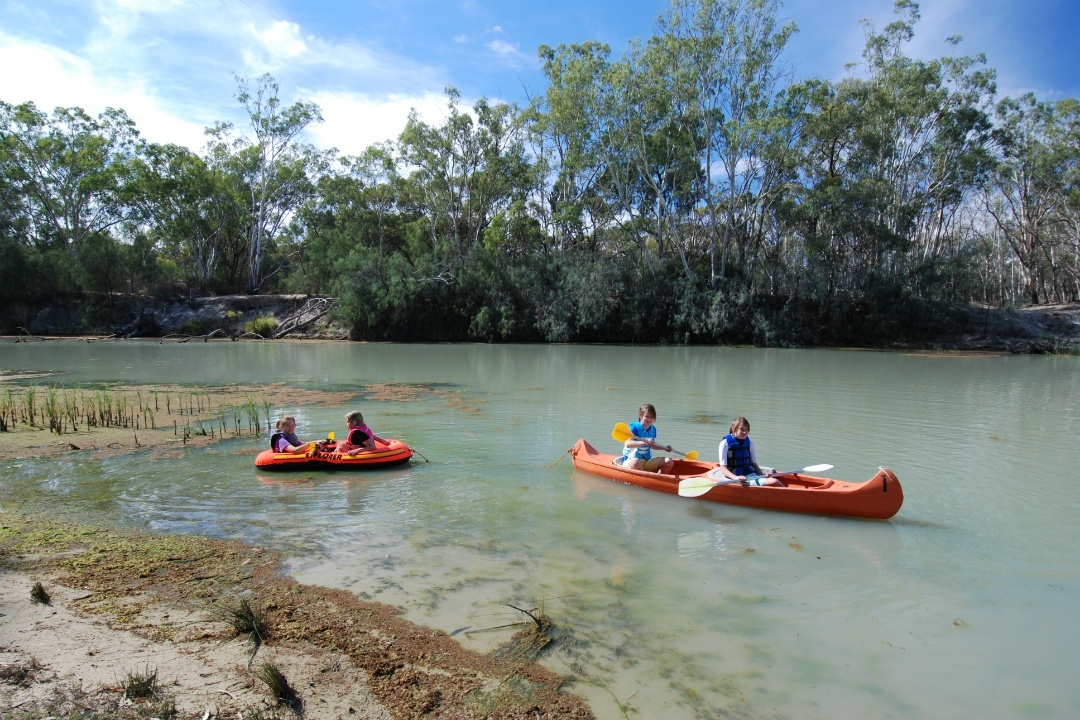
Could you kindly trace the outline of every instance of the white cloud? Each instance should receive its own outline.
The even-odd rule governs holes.
[[[300,27],[294,23],[283,21],[274,21],[265,28],[260,30],[253,21],[246,26],[256,42],[256,47],[265,55],[265,63],[268,68],[278,67],[303,55],[308,52],[308,45],[301,36]],[[254,53],[248,52],[248,57],[254,57]]]
[[[322,108],[324,122],[310,128],[308,132],[316,146],[324,148],[335,147],[344,155],[358,155],[371,145],[388,140],[396,140],[404,128],[411,110],[415,109],[424,122],[435,125],[444,121],[448,114],[446,94],[433,92],[416,95],[401,95],[378,98],[352,93],[318,93],[310,98]]]
[[[488,45],[489,49],[500,57],[513,58],[523,57],[518,45],[501,40],[493,40]]]
[[[259,3],[221,3],[215,0],[100,0],[80,8],[80,14],[57,14],[26,24],[28,33],[22,38],[0,29],[0,67],[19,70],[0,73],[0,99],[15,104],[30,100],[46,112],[57,106],[78,106],[95,115],[107,107],[124,108],[148,141],[179,143],[200,151],[205,141],[204,128],[219,121],[234,122],[239,132],[247,132],[246,118],[235,98],[237,88],[232,73],[251,79],[268,72],[280,83],[283,104],[308,99],[322,106],[326,122],[312,129],[311,135],[321,147],[337,146],[345,153],[358,153],[374,142],[395,138],[402,130],[410,108],[416,107],[424,118],[445,116],[444,72],[353,40],[331,41],[307,34],[300,25],[271,16]],[[28,30],[35,27],[56,30],[47,37]],[[297,91],[308,86],[316,91]]]
[[[98,115],[108,107],[123,109],[132,118],[143,137],[154,142],[172,142],[198,149],[203,143],[203,125],[181,117],[168,110],[163,103],[139,82],[128,79],[100,75],[88,61],[73,54],[48,45],[25,41],[0,33],[0,66],[20,70],[0,74],[0,98],[13,105],[32,100],[40,111],[50,112],[57,107],[82,107],[88,114]]]

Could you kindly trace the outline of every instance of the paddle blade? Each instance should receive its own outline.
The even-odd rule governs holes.
[[[685,459],[691,461],[696,460],[699,456],[698,451],[691,451],[685,454]]]
[[[834,466],[830,464],[820,464],[803,468],[800,472],[807,472],[811,473],[822,472],[833,468]]]
[[[620,442],[625,442],[633,437],[628,424],[619,422],[615,425],[611,434],[614,439]]]
[[[699,497],[707,493],[715,487],[716,483],[708,482],[708,484],[702,485],[696,485],[685,487],[679,486],[678,495],[685,497]]]
[[[704,494],[714,487],[715,482],[705,477],[692,477],[680,481],[678,495],[686,497],[696,497]]]

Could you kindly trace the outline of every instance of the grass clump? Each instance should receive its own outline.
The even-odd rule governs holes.
[[[51,598],[48,592],[47,592],[40,581],[34,583],[30,591],[30,597],[33,602],[45,605],[49,605],[51,602]]]
[[[78,684],[53,687],[46,696],[23,703],[15,707],[5,709],[3,717],[7,720],[81,720],[88,718],[99,720],[171,720],[178,717],[174,699],[167,694],[137,702],[120,694],[108,691],[89,692]]]
[[[0,667],[0,682],[11,685],[21,687],[29,687],[35,682],[36,676],[36,672],[43,668],[36,659],[32,658],[31,659],[14,663]]]
[[[121,685],[123,697],[133,700],[145,699],[158,697],[162,694],[158,682],[157,670],[151,671],[148,666],[143,672],[129,672],[128,676]]]
[[[224,609],[218,613],[235,631],[239,635],[248,635],[255,643],[261,643],[267,634],[267,623],[265,611],[260,608],[252,606],[246,598],[241,598],[236,606]]]
[[[266,662],[254,675],[265,684],[279,704],[284,704],[296,709],[299,703],[299,697],[280,670],[273,663]]]

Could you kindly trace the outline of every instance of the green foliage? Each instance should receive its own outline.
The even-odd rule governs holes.
[[[246,332],[253,333],[266,337],[272,336],[277,327],[277,319],[271,316],[259,317],[247,322],[245,325]]]
[[[894,344],[930,338],[952,323],[948,303],[1080,300],[1080,255],[1074,239],[1080,210],[1080,102],[1005,98],[993,109],[994,75],[982,56],[915,59],[906,55],[920,17],[916,2],[897,1],[894,20],[880,30],[868,22],[860,72],[839,81],[811,79],[785,87],[782,55],[795,27],[781,22],[779,0],[672,0],[652,35],[618,56],[598,41],[538,50],[548,85],[526,109],[482,99],[466,109],[457,90],[447,89],[448,116],[432,125],[413,114],[399,137],[350,158],[319,152],[299,140],[322,115],[313,102],[282,103],[274,78],[238,79],[237,99],[251,124],[248,138],[225,122],[208,129],[209,142],[202,154],[176,146],[138,143],[133,123],[119,110],[90,117],[77,107],[42,113],[30,103],[0,109],[0,333],[26,326],[38,303],[78,292],[90,293],[80,306],[111,322],[110,301],[121,291],[158,294],[288,291],[338,297],[336,316],[354,339],[423,341],[822,344]],[[246,330],[269,337],[277,327],[259,317]],[[198,336],[216,329],[198,321],[184,329]]]
[[[194,336],[204,336],[217,329],[215,324],[207,320],[196,319],[185,324],[179,329],[179,333]]]

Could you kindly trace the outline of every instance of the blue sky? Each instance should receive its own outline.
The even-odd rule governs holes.
[[[204,128],[218,121],[232,121],[245,132],[233,74],[253,79],[267,71],[279,81],[283,101],[312,100],[321,106],[325,120],[308,137],[315,144],[353,154],[378,141],[396,137],[411,107],[429,122],[439,122],[446,105],[444,87],[457,86],[467,104],[480,97],[524,103],[527,93],[540,93],[545,85],[536,58],[537,46],[598,40],[609,44],[617,58],[633,38],[648,38],[668,0],[547,0],[543,2],[469,0],[0,0],[0,100],[15,104],[30,100],[46,111],[58,106],[79,106],[94,114],[109,106],[126,109],[146,139],[202,147]],[[961,34],[960,54],[984,53],[999,75],[999,96],[1032,91],[1043,100],[1080,96],[1080,3],[1075,0],[923,0],[910,55],[927,59],[951,53],[944,39]],[[799,77],[843,78],[847,63],[860,61],[865,35],[860,19],[870,19],[879,29],[893,19],[893,0],[785,0],[779,15],[800,28],[783,57]]]

